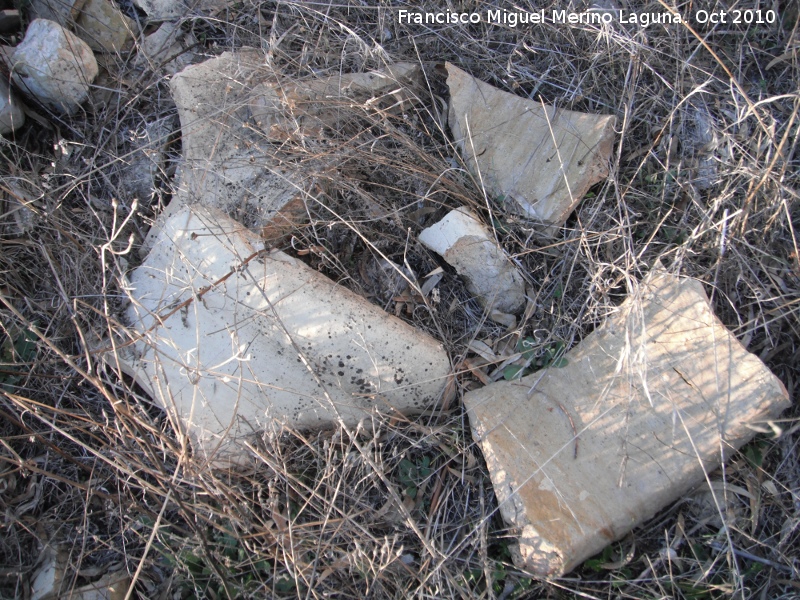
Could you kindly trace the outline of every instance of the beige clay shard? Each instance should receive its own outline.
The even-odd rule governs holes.
[[[466,281],[468,288],[486,308],[507,313],[517,313],[525,305],[525,284],[523,276],[518,269],[505,254],[500,246],[489,234],[488,230],[477,218],[475,214],[463,207],[449,212],[442,220],[423,230],[419,237],[420,242],[443,257]]]
[[[339,122],[347,120],[354,106],[380,104],[388,109],[407,106],[414,96],[411,90],[421,79],[421,67],[407,63],[391,64],[381,71],[296,80],[280,76],[267,64],[260,50],[244,48],[236,52],[225,52],[215,58],[186,68],[172,78],[170,88],[180,116],[183,154],[176,194],[161,216],[163,221],[185,206],[198,204],[221,210],[255,231],[261,231],[267,238],[306,219],[306,201],[319,195],[323,182],[318,174],[336,166],[310,159],[299,165],[274,158],[275,144],[297,136],[320,135],[322,127],[336,127]],[[144,250],[148,250],[154,241],[154,234],[148,237]]]
[[[701,283],[655,270],[613,316],[566,355],[568,365],[535,373],[518,381],[496,383],[467,394],[464,399],[476,441],[481,444],[505,521],[519,533],[519,544],[514,557],[517,565],[541,576],[558,576],[569,571],[697,485],[734,450],[751,439],[755,431],[752,424],[775,418],[791,404],[785,387],[756,356],[750,354],[713,314]]]
[[[510,94],[478,80],[447,62],[447,83],[450,90],[449,123],[455,139],[471,170],[485,187],[491,198],[503,200],[509,209],[549,226],[561,226],[592,185],[606,179],[614,138],[615,116],[589,114],[560,109]]]
[[[130,275],[131,305],[126,314],[136,342],[122,367],[166,409],[177,431],[189,435],[198,458],[222,465],[242,457],[253,434],[282,428],[323,428],[342,423],[353,427],[376,412],[411,414],[425,410],[441,397],[450,370],[448,355],[436,341],[282,252],[265,252],[260,237],[218,211],[198,206],[182,208],[158,227],[155,242],[147,260]]]

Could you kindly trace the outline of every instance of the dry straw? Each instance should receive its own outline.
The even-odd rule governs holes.
[[[126,339],[119,319],[127,299],[124,274],[139,261],[138,249],[156,213],[167,203],[181,140],[167,129],[169,160],[155,169],[157,184],[150,197],[134,196],[126,179],[148,123],[174,123],[175,109],[158,65],[136,66],[128,54],[106,57],[107,75],[96,83],[86,110],[67,119],[30,103],[33,123],[2,143],[0,234],[0,508],[0,597],[25,597],[43,544],[60,544],[67,552],[66,590],[118,569],[137,576],[132,598],[205,597],[382,598],[386,597],[785,598],[797,596],[800,488],[795,411],[781,421],[782,436],[767,430],[710,478],[713,488],[684,499],[568,577],[550,582],[532,580],[514,567],[488,475],[458,402],[461,392],[496,377],[521,338],[533,338],[540,357],[555,347],[571,347],[603,320],[658,258],[671,270],[704,281],[720,319],[793,390],[800,373],[800,276],[797,142],[800,74],[797,9],[786,2],[773,25],[682,26],[562,25],[399,25],[396,9],[440,11],[442,3],[264,2],[244,1],[205,16],[189,12],[179,23],[201,57],[244,46],[259,47],[275,73],[299,77],[364,71],[402,60],[421,63],[427,77],[416,107],[397,113],[379,105],[342,107],[348,121],[322,139],[298,139],[270,147],[268,159],[315,170],[328,192],[306,206],[308,220],[283,238],[269,241],[442,341],[457,368],[456,397],[413,420],[376,417],[362,428],[317,432],[282,430],[253,443],[249,467],[227,473],[198,468],[185,441],[175,436],[162,411],[131,382],[97,357],[103,338]],[[439,65],[447,60],[505,91],[573,110],[617,115],[619,130],[608,181],[592,190],[555,240],[544,241],[529,224],[508,214],[463,167],[445,124],[447,92]],[[420,291],[440,261],[417,242],[418,232],[452,208],[467,205],[479,213],[527,276],[529,307],[510,331],[491,321],[449,269],[434,290]],[[449,10],[483,13],[499,3],[447,2]],[[700,0],[691,9],[712,9],[712,2]],[[737,8],[764,8],[747,0]]]

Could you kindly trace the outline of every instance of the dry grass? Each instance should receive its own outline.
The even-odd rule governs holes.
[[[155,214],[169,198],[174,163],[163,166],[153,198],[135,197],[125,167],[137,154],[132,139],[154,122],[174,123],[176,114],[161,72],[123,57],[108,61],[108,71],[83,113],[67,119],[36,108],[43,117],[2,142],[0,237],[0,336],[4,342],[0,375],[0,597],[26,597],[42,544],[54,539],[70,548],[67,586],[79,585],[110,569],[136,573],[138,597],[304,597],[791,598],[800,595],[797,558],[800,535],[800,431],[795,410],[784,416],[782,436],[761,435],[712,478],[723,502],[718,510],[703,492],[680,501],[565,579],[535,581],[514,567],[488,475],[458,402],[409,421],[376,419],[372,431],[284,432],[279,443],[266,443],[252,449],[252,469],[233,472],[198,470],[173,434],[162,411],[136,386],[107,369],[91,350],[104,335],[117,330],[125,296],[119,284]],[[774,26],[679,27],[503,26],[486,25],[435,27],[398,25],[392,4],[255,2],[246,0],[213,15],[187,15],[180,24],[204,56],[247,45],[263,48],[276,71],[297,76],[368,70],[399,59],[422,63],[429,82],[419,107],[400,118],[364,108],[324,146],[287,145],[273,158],[296,163],[326,157],[342,167],[325,173],[331,193],[309,208],[310,222],[296,230],[291,248],[315,267],[393,312],[396,304],[375,277],[381,254],[421,277],[440,264],[414,237],[451,207],[470,204],[488,218],[486,194],[460,165],[440,116],[447,89],[437,64],[448,60],[500,88],[565,108],[617,115],[620,128],[610,179],[590,193],[553,243],[543,243],[529,225],[494,208],[499,239],[528,275],[531,303],[523,318],[510,333],[487,319],[452,272],[439,284],[439,301],[413,305],[401,317],[443,341],[459,371],[459,394],[477,384],[474,373],[462,368],[470,340],[484,340],[497,349],[530,335],[546,350],[554,340],[573,346],[619,304],[631,279],[639,279],[658,257],[673,271],[703,280],[719,317],[779,376],[793,396],[800,369],[799,151],[800,61],[797,5],[773,2],[780,19]],[[494,3],[451,2],[455,10],[486,12]]]

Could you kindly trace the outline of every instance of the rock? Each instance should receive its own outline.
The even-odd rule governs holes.
[[[272,72],[265,64],[263,52],[245,49],[236,53],[226,52],[218,57],[184,69],[169,82],[181,122],[183,156],[180,167],[176,194],[160,218],[165,220],[185,206],[197,203],[219,209],[256,231],[268,227],[285,206],[298,201],[303,202],[315,188],[314,176],[291,166],[284,166],[271,159],[275,150],[254,125],[248,106],[252,87],[265,78],[272,77]],[[142,250],[150,249],[156,234],[150,233]]]
[[[260,50],[246,49],[235,53],[226,52],[214,59],[184,69],[171,80],[170,85],[181,121],[183,158],[177,194],[165,211],[165,219],[186,205],[198,203],[217,208],[254,230],[270,232],[276,221],[291,225],[306,215],[305,203],[318,193],[319,180],[314,174],[336,167],[337,158],[329,154],[324,158],[304,160],[302,167],[270,158],[275,155],[274,138],[262,131],[304,118],[296,110],[328,114],[334,111],[346,115],[348,105],[352,103],[350,93],[366,100],[389,87],[398,91],[389,95],[396,104],[399,85],[396,79],[381,73],[346,75],[335,79],[342,87],[335,87],[331,78],[298,82],[278,77],[265,63],[264,54]],[[286,103],[274,100],[276,85],[286,90]],[[300,107],[293,101],[302,97],[306,99]],[[153,240],[152,234],[146,241],[145,249],[149,248]],[[262,100],[267,93],[272,99],[269,103]],[[399,69],[403,74],[409,71],[402,65]]]
[[[137,28],[136,23],[124,14],[108,0],[85,0],[81,10],[75,21],[77,34],[96,52],[119,52],[130,42],[136,34]]]
[[[509,209],[552,227],[561,226],[591,186],[607,177],[609,161],[614,139],[615,117],[579,113],[548,106],[501,91],[472,77],[448,62],[446,66],[451,97],[449,108],[449,124],[456,142],[464,155],[469,168],[478,176],[490,195],[505,202]]]
[[[38,568],[32,579],[31,586],[31,600],[54,600],[58,595],[69,560],[69,553],[48,543],[41,551]]]
[[[140,9],[144,11],[152,21],[167,21],[173,19],[178,19],[186,13],[186,6],[182,1],[176,0],[134,0],[134,4]]]
[[[136,34],[138,27],[134,20],[123,14],[116,5],[109,0],[30,0],[28,14],[31,19],[39,18],[54,21],[67,28],[74,28],[77,35],[89,45],[91,49],[97,52],[119,52]]]
[[[4,135],[12,132],[22,126],[25,121],[25,117],[24,112],[18,102],[15,95],[11,90],[4,78],[0,78],[0,134]]]
[[[133,0],[134,4],[148,15],[150,21],[158,22],[179,19],[195,13],[196,14],[213,15],[225,9],[230,3],[224,0]]]
[[[477,296],[482,305],[489,310],[496,310],[505,313],[515,313],[525,305],[525,287],[522,275],[475,215],[465,208],[460,208],[449,213],[440,221],[422,231],[419,237],[420,242],[443,257],[466,281],[469,291]]]
[[[429,408],[442,394],[449,371],[449,359],[440,344],[282,252],[258,253],[263,246],[260,237],[216,210],[196,206],[183,208],[165,222],[146,261],[130,275],[131,304],[126,316],[136,333],[135,356],[127,358],[127,372],[167,409],[177,431],[189,433],[199,459],[224,464],[241,455],[250,433],[288,426],[298,428],[322,428],[341,422],[353,426],[376,411],[411,413]]]
[[[512,554],[517,565],[544,577],[564,574],[705,480],[706,475],[755,434],[749,424],[773,418],[790,405],[786,389],[758,358],[748,352],[714,315],[700,282],[670,275],[657,268],[610,318],[566,356],[568,363],[564,368],[552,368],[515,381],[496,383],[469,393],[464,398],[474,436],[483,449],[503,518],[519,534],[519,546]]]
[[[40,560],[40,565],[33,577],[31,585],[31,600],[56,600],[67,597],[73,600],[125,600],[131,582],[130,578],[126,572],[109,573],[93,583],[77,588],[70,588],[73,582],[72,578],[67,569],[70,563],[70,550],[65,544],[57,547],[48,544],[43,548]]]
[[[125,600],[129,591],[131,580],[127,573],[121,572],[108,574],[96,581],[74,590],[70,596],[70,600]]]
[[[140,64],[145,63],[154,71],[162,69],[168,74],[173,75],[188,67],[195,60],[195,55],[187,50],[188,46],[194,45],[195,41],[192,37],[189,44],[181,41],[183,33],[178,23],[165,22],[154,32],[144,38],[137,59]]]
[[[70,114],[75,112],[88,95],[89,85],[98,74],[97,62],[88,45],[56,22],[43,19],[35,19],[29,26],[23,41],[16,49],[12,57],[12,77],[18,88],[25,91],[53,109]]]
[[[0,34],[6,34],[15,33],[20,27],[21,22],[20,17],[19,10],[15,9],[8,9],[4,10],[0,10]]]

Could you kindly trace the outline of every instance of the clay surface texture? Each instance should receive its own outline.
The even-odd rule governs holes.
[[[460,69],[447,63],[447,84],[450,90],[449,123],[454,137],[469,166],[492,198],[508,209],[550,226],[561,226],[590,187],[608,177],[608,164],[613,146],[615,117],[582,113],[560,109],[504,92],[474,78]]]
[[[146,261],[129,278],[133,302],[126,315],[140,339],[125,369],[166,408],[178,430],[188,433],[202,459],[217,461],[231,460],[245,446],[248,434],[287,425],[297,428],[320,428],[341,422],[353,426],[376,411],[410,413],[428,408],[441,396],[449,371],[449,359],[440,344],[287,255],[277,251],[266,253],[259,237],[215,209],[185,207],[167,219]]]
[[[518,311],[524,306],[525,300],[524,280],[520,272],[474,214],[467,209],[461,208],[450,212],[440,221],[422,231],[419,237],[420,242],[443,257],[466,281],[468,289],[477,296],[482,305],[491,310],[498,310],[504,313],[513,313]]]
[[[464,400],[476,440],[480,441],[505,521],[516,530],[520,542],[514,558],[518,565],[543,576],[557,576],[569,571],[702,482],[729,454],[754,436],[753,423],[776,417],[790,402],[784,386],[757,357],[749,353],[713,314],[700,282],[655,271],[608,320],[567,355],[568,365],[532,374],[518,381],[496,383],[467,394]]]

